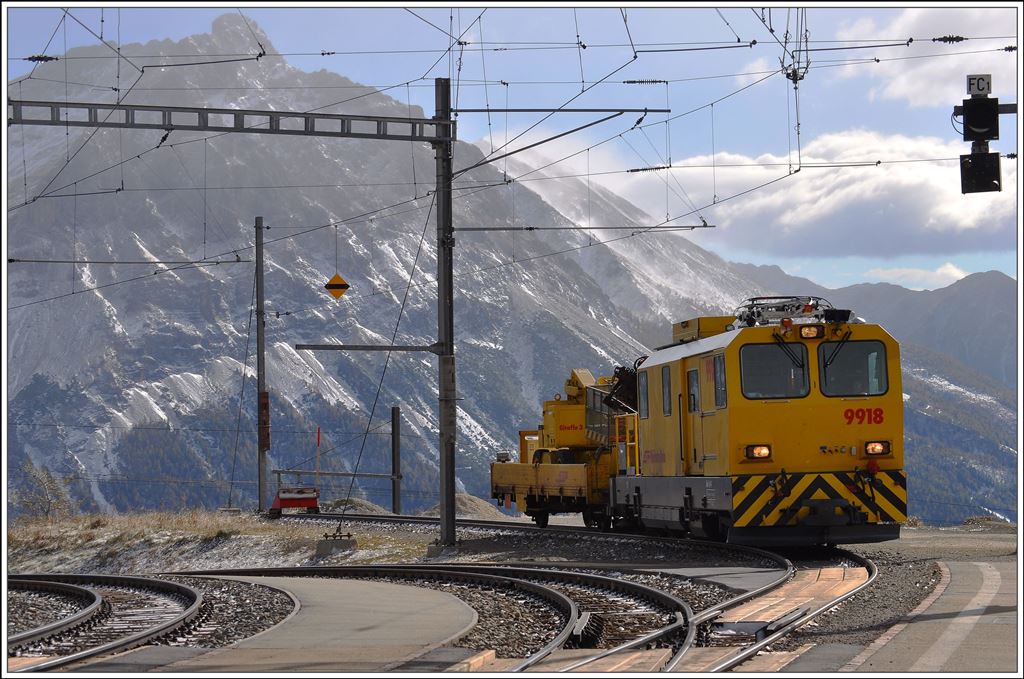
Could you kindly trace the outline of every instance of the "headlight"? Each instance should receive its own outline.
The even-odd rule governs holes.
[[[759,444],[757,445],[750,445],[746,447],[745,451],[747,459],[763,459],[771,457],[771,447],[768,445]]]
[[[886,441],[875,441],[873,442],[869,442],[865,444],[865,452],[869,455],[885,455],[891,452],[890,442]]]
[[[820,325],[803,325],[800,330],[800,334],[801,338],[808,339],[820,338],[824,337],[824,327]]]

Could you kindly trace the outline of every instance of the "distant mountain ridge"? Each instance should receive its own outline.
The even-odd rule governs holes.
[[[782,294],[809,294],[824,297],[840,308],[851,308],[858,315],[883,326],[902,342],[914,343],[948,355],[1009,387],[1016,386],[1018,377],[1017,348],[1019,344],[1017,285],[1014,279],[999,271],[973,273],[946,287],[933,290],[917,291],[886,283],[859,284],[837,289],[825,288],[806,279],[787,275],[779,267],[730,263],[734,271]]]

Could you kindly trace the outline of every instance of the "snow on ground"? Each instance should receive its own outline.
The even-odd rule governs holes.
[[[156,403],[151,395],[142,389],[133,387],[127,390],[127,396],[128,406],[124,413],[123,418],[133,423],[168,422],[168,416]]]
[[[312,352],[305,351],[301,354],[285,342],[276,342],[272,348],[272,358],[269,362],[268,379],[275,387],[276,394],[285,398],[293,404],[300,404],[311,394],[319,394],[330,403],[358,410],[361,404],[335,379],[328,375],[322,363],[316,359]]]

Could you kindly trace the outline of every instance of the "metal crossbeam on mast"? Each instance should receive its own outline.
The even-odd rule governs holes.
[[[447,120],[261,110],[249,110],[128,104],[8,100],[8,125],[40,125],[45,126],[167,130],[176,131],[226,132],[392,140],[435,143],[438,139],[454,138],[454,122]]]

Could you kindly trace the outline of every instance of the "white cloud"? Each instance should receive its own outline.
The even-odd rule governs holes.
[[[736,82],[738,87],[743,87],[763,78],[769,72],[778,71],[781,67],[778,63],[772,64],[765,58],[761,57],[747,64],[741,68],[741,74],[735,77]]]
[[[912,106],[932,106],[958,103],[966,97],[966,75],[976,73],[990,73],[993,78],[993,95],[1009,99],[1016,93],[1018,56],[1016,52],[993,52],[1016,42],[1015,37],[1002,40],[967,41],[954,44],[932,43],[931,39],[954,33],[966,37],[980,37],[1016,34],[1017,20],[1015,8],[960,8],[925,7],[906,9],[894,20],[881,26],[871,19],[861,19],[836,31],[836,38],[840,40],[863,40],[883,35],[899,41],[915,38],[909,47],[890,47],[873,50],[859,50],[858,58],[880,58],[881,62],[846,66],[835,70],[840,77],[869,77],[883,82],[871,89],[872,95],[885,99],[904,99]],[[975,52],[982,53],[905,59],[924,55]]]
[[[588,164],[593,179],[653,215],[666,215],[666,180],[669,184],[667,213],[677,217],[690,211],[689,202],[680,197],[683,191],[715,229],[699,231],[699,244],[724,252],[735,249],[785,257],[828,257],[861,256],[890,259],[903,255],[951,256],[957,253],[1014,250],[1016,246],[1017,172],[1015,162],[1002,162],[1003,192],[961,195],[958,157],[964,150],[959,142],[945,142],[939,138],[888,135],[856,128],[819,136],[805,143],[802,152],[803,169],[787,178],[788,156],[767,154],[754,157],[727,152],[711,155],[674,159],[674,172],[620,173],[624,169],[659,164],[644,142],[631,138],[632,147],[652,155],[644,162],[623,142],[611,142],[591,150]],[[581,154],[547,170],[551,174],[587,173],[587,154]],[[546,158],[558,158],[580,149],[580,141],[559,140],[543,145]],[[536,167],[548,162],[528,152],[523,160]],[[679,225],[698,222],[695,214],[680,218]],[[819,167],[868,161],[861,167]],[[942,162],[885,162],[949,158]],[[615,174],[598,175],[603,171],[621,171]],[[536,130],[538,140],[545,134]]]
[[[935,270],[915,268],[876,268],[865,272],[864,277],[871,279],[898,284],[913,289],[935,289],[945,287],[965,277],[969,273],[947,261]]]

